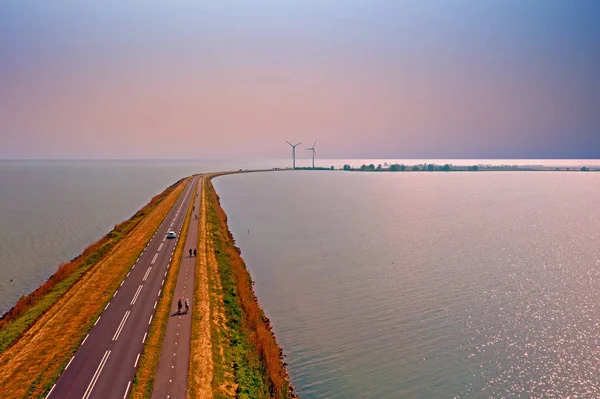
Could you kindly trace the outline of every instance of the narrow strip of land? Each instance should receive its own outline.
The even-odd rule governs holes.
[[[171,228],[179,234],[185,218],[180,214],[194,197],[192,190],[197,180],[192,178],[183,194],[178,200],[131,269],[127,276],[57,381],[46,398],[122,398],[127,397],[138,363],[139,355],[142,351],[146,335],[154,314],[156,300],[160,297],[165,273],[169,267],[177,239],[162,241]],[[175,220],[175,226],[169,227],[165,221]]]
[[[177,280],[171,306],[171,316],[167,324],[156,378],[154,384],[152,395],[152,399],[165,398],[185,398],[188,385],[188,376],[190,357],[192,322],[192,312],[187,311],[186,308],[179,309],[178,304],[179,299],[183,302],[188,301],[192,310],[194,305],[194,286],[196,263],[196,258],[192,251],[197,251],[198,233],[198,220],[193,216],[199,211],[200,205],[199,197],[201,193],[202,181],[198,186],[198,192],[193,194],[193,215],[188,229]]]
[[[213,362],[210,320],[212,311],[209,296],[208,260],[207,229],[206,194],[206,176],[201,182],[202,187],[200,196],[201,202],[199,216],[200,220],[198,245],[199,253],[194,290],[195,302],[193,308],[193,316],[191,358],[189,376],[188,399],[202,398],[209,399],[213,397]]]

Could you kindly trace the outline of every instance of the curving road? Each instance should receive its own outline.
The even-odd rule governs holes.
[[[47,399],[72,398],[76,399],[103,398],[126,398],[129,393],[143,347],[167,273],[189,204],[196,197],[192,191],[199,177],[195,177],[188,184],[184,191],[160,226],[95,324],[46,397]],[[171,230],[177,232],[177,239],[166,239],[167,232]]]

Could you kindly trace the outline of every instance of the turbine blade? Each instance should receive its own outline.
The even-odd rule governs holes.
[[[287,143],[291,146],[293,146],[290,142],[286,140],[286,144]]]
[[[313,147],[313,155],[316,155],[316,152]]]
[[[301,142],[300,142],[296,144],[294,145],[297,146],[301,144]]]
[[[316,145],[317,141],[316,139],[313,145],[313,149]]]

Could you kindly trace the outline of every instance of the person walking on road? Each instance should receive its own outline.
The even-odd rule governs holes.
[[[196,257],[197,255],[197,251],[195,248],[193,251],[193,256]]]
[[[182,302],[181,297],[178,301],[178,314],[181,314],[182,306]]]
[[[187,298],[186,297],[185,303],[185,307],[186,311],[184,312],[187,314],[189,310],[189,302]]]
[[[191,259],[192,255],[192,250],[190,247],[189,252],[189,256]]]

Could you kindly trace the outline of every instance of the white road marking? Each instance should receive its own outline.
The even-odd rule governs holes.
[[[158,295],[160,298],[161,291],[163,290],[159,290]]]
[[[162,242],[166,241],[166,236],[165,236],[162,241],[164,241]]]
[[[161,252],[160,251],[163,247],[163,245],[165,244],[161,243],[158,248],[157,252]]]
[[[158,256],[158,253],[156,253],[153,258],[151,262],[152,266],[154,264]]]
[[[101,319],[101,315],[96,321],[94,324],[95,327],[96,325],[99,321]]]
[[[74,355],[70,360],[65,368],[65,370],[68,369],[69,365],[70,365],[74,358]]]
[[[119,326],[114,335],[112,340],[114,341],[118,340],[118,338],[125,324],[130,313],[130,311],[127,311],[124,316]]]
[[[143,287],[143,285],[140,285],[137,290],[135,295],[130,303],[130,305],[134,305]]]
[[[147,333],[145,333],[142,341],[143,345],[145,342],[145,338],[146,340]]]
[[[87,334],[80,346],[82,346],[85,342],[89,336],[89,334]]]
[[[128,392],[130,387],[131,381],[129,381],[127,385],[125,393],[123,397],[123,399],[126,399],[127,395]]]
[[[124,283],[124,279],[120,285],[121,287]]]
[[[128,274],[127,273],[126,278],[129,277],[130,273],[129,271]]]
[[[142,281],[146,281],[149,274],[152,268],[152,266],[150,266],[147,270],[147,271],[142,280]]]
[[[135,361],[134,365],[134,369],[135,367],[136,369],[140,356],[139,352],[138,354]]]
[[[166,270],[164,275],[166,278],[167,273]]]
[[[156,302],[155,300],[154,309],[156,309],[157,304],[157,300]]]
[[[82,398],[83,399],[87,399],[89,398],[96,383],[102,371],[103,367],[104,367],[111,352],[112,351],[108,350],[103,357],[96,371],[93,376],[91,381],[86,390]]]
[[[164,285],[164,278],[161,283],[161,286]]]
[[[45,399],[47,399],[49,397],[56,385],[57,384],[54,384],[49,392],[46,396]]]
[[[113,298],[117,295],[118,291],[118,290],[114,293]]]
[[[135,263],[132,267],[132,270],[135,268],[136,264]],[[136,261],[136,263],[137,263],[137,262]]]
[[[151,315],[148,323],[150,326],[153,316],[153,315]]]
[[[108,308],[110,304],[110,301],[106,306],[104,310],[105,312],[107,308]]]

